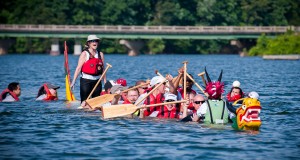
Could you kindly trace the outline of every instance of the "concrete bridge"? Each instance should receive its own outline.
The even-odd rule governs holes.
[[[95,34],[101,38],[116,39],[121,39],[120,43],[126,46],[129,50],[129,55],[136,55],[139,53],[139,49],[144,44],[138,40],[145,39],[223,39],[232,40],[231,45],[243,46],[238,39],[256,39],[263,33],[269,37],[273,37],[278,34],[282,34],[289,30],[296,32],[300,32],[300,26],[126,26],[118,25],[120,26],[98,25],[20,25],[0,24],[0,37],[8,38],[15,37],[26,37],[49,38],[53,38],[53,43],[51,46],[51,53],[56,54],[60,53],[59,49],[58,38],[72,38],[77,39],[74,48],[74,54],[80,54],[81,52],[82,45],[78,39],[86,38],[89,34]],[[3,38],[0,42],[0,51],[5,52],[8,44],[3,42]]]

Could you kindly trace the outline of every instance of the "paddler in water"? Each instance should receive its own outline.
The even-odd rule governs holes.
[[[7,89],[3,90],[0,96],[0,102],[12,102],[19,101],[19,97],[21,94],[21,88],[19,83],[17,82],[13,82],[8,85]]]
[[[194,109],[192,110],[188,109],[187,112],[187,116],[183,119],[182,120],[183,122],[190,121],[194,121],[196,122],[200,120],[201,119],[199,119],[201,115],[199,114],[198,116],[197,111],[200,112],[200,108],[202,104],[204,104],[206,100],[201,94],[197,94],[191,101],[192,101],[192,106]],[[190,105],[189,103],[189,108],[191,108]]]
[[[222,94],[224,91],[224,84],[225,83],[221,82],[222,76],[222,70],[219,76],[218,81],[211,81],[211,80],[205,68],[205,72],[207,77],[207,85],[205,91],[209,96],[208,95],[208,100],[203,103],[197,111],[197,117],[198,115],[197,121],[208,124],[225,124],[229,122],[229,115],[234,114],[229,111],[225,102],[222,98]],[[194,122],[197,119],[193,119]]]
[[[79,58],[78,63],[76,69],[74,73],[73,79],[70,87],[73,89],[77,78],[80,74],[81,75],[80,82],[80,91],[81,103],[81,107],[86,108],[87,108],[85,100],[86,100],[98,81],[101,75],[105,68],[104,63],[104,54],[101,52],[97,51],[98,45],[99,47],[100,39],[95,35],[89,35],[86,42],[85,47]],[[102,83],[100,82],[98,86],[96,88],[91,97],[91,98],[99,96],[102,90]],[[104,83],[106,83],[106,76],[104,76]]]
[[[169,104],[162,106],[161,107],[157,116],[157,118],[161,118],[176,119],[181,119],[185,117],[186,117],[187,109],[189,102],[182,104],[179,103],[175,104]],[[175,94],[169,93],[165,93],[164,96],[164,102],[172,102],[177,101],[177,96]],[[181,112],[181,107],[183,108],[183,112]]]
[[[237,100],[243,98],[244,98],[244,94],[241,88],[240,87],[240,82],[238,81],[234,81],[232,85],[232,87],[229,93],[227,94],[226,99],[227,101],[232,103]]]
[[[44,83],[40,88],[38,92],[36,100],[39,101],[39,100],[48,101],[58,100],[57,88],[58,89],[61,87],[48,83]]]
[[[165,82],[159,87],[151,94],[146,98],[143,104],[147,105],[152,104],[156,104],[165,102],[164,101],[164,96],[166,85],[165,78],[164,78],[160,76],[156,76],[152,78],[150,82],[150,85],[152,89],[156,87],[156,86],[162,82]],[[150,107],[145,109],[141,109],[139,114],[140,118],[143,118],[148,116],[155,117],[157,116],[158,112],[158,111],[161,106],[156,106],[158,107]],[[140,98],[144,97],[146,93],[145,93],[138,98]],[[150,89],[146,92],[150,92],[151,91]]]

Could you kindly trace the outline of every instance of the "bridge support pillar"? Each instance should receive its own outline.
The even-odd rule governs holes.
[[[120,40],[119,43],[123,45],[125,45],[128,50],[128,56],[136,56],[140,54],[140,49],[144,46],[144,42],[140,41],[134,41],[124,40]]]
[[[58,55],[60,54],[59,46],[59,42],[58,39],[54,38],[56,39],[52,39],[52,41],[50,55],[55,55],[53,56]]]
[[[0,55],[3,55],[8,53],[8,49],[14,42],[14,40],[8,39],[0,39]]]
[[[231,40],[231,42],[230,42],[232,46],[236,46],[238,48],[238,52],[241,57],[247,56],[247,53],[244,49],[245,46],[243,45],[241,41],[237,40]]]
[[[80,55],[82,52],[82,47],[80,43],[81,43],[81,41],[76,39],[75,41],[74,50],[74,55]]]

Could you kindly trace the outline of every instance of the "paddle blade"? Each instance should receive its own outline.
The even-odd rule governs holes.
[[[71,89],[70,86],[70,74],[68,60],[68,49],[66,43],[66,42],[65,40],[64,47],[64,60],[65,74],[65,78],[66,94],[66,100],[69,101],[74,101],[76,100],[74,94],[73,94]]]
[[[104,104],[108,102],[112,101],[115,95],[116,94],[106,94],[104,95],[103,95],[89,99],[86,100],[86,103],[89,105],[91,109],[95,109],[96,107],[100,107]]]
[[[66,92],[66,100],[69,101],[75,101],[76,100],[74,95],[71,90],[70,85],[69,81],[70,82],[68,75],[67,77],[67,74],[65,78]]]
[[[131,104],[122,104],[120,105],[103,106],[102,109],[102,115],[103,119],[118,117],[124,116],[132,114],[138,109],[135,105]]]

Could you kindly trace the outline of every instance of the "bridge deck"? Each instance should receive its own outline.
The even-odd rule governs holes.
[[[96,34],[104,38],[142,38],[149,39],[154,38],[177,39],[225,39],[248,38],[257,38],[263,33],[264,33],[270,36],[277,34],[281,34],[286,32],[287,30],[291,30],[296,32],[300,32],[300,26],[124,26],[120,25],[116,26],[102,25],[104,26],[98,25],[22,25],[4,24],[0,24],[0,37],[42,37],[71,38],[86,38],[90,34]]]

